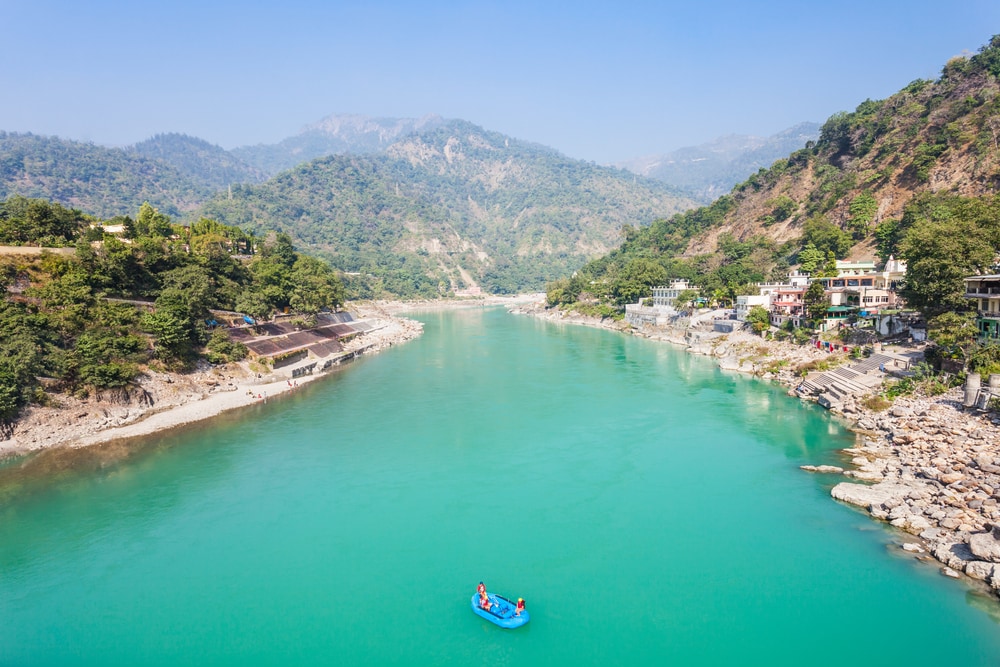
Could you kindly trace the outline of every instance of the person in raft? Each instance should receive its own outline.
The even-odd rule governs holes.
[[[525,603],[524,599],[519,597],[516,604],[515,615],[518,616],[525,610]]]
[[[492,605],[488,598],[488,595],[484,584],[481,580],[477,587],[477,591],[480,597],[480,607],[488,611],[489,611]]]

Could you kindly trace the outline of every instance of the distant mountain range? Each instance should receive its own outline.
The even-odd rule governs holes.
[[[307,127],[303,131],[276,144],[261,144],[233,149],[232,154],[247,164],[270,176],[321,157],[339,154],[370,154],[382,151],[399,139],[410,134],[431,130],[444,124],[446,120],[436,115],[427,115],[419,119],[405,118],[375,118],[359,115],[333,114]]]
[[[669,153],[636,158],[618,162],[614,165],[644,176],[660,180],[686,191],[704,204],[732,191],[733,187],[760,169],[769,167],[776,161],[804,147],[810,141],[815,142],[820,136],[820,124],[805,122],[768,137],[759,137],[747,135],[729,135],[698,146],[682,148]]]
[[[0,134],[0,198],[16,194],[53,200],[102,218],[135,214],[145,200],[180,222],[207,216],[260,233],[277,229],[288,233],[302,247],[328,256],[338,269],[366,274],[371,294],[434,295],[460,289],[508,292],[542,288],[546,282],[617,246],[623,226],[639,227],[697,204],[671,186],[620,170],[571,159],[545,146],[523,142],[467,123],[432,117],[420,119],[369,119],[353,116],[332,116],[274,147],[255,167],[243,159],[252,152],[226,151],[202,140],[179,134],[164,134],[123,149],[26,134]],[[270,169],[317,153],[321,156],[267,178]]]
[[[485,130],[466,121],[449,121],[430,130],[405,136],[375,155],[333,155],[298,166],[260,185],[236,187],[207,203],[197,214],[254,231],[279,230],[289,233],[302,246],[327,255],[338,268],[381,276],[385,288],[394,293],[413,291],[430,295],[457,289],[481,288],[492,293],[541,289],[546,282],[617,246],[623,226],[644,226],[659,218],[692,207],[695,203],[667,185],[620,170],[571,159],[551,149]]]
[[[815,128],[806,124],[771,138],[730,137],[705,146],[627,163],[634,173],[568,158],[552,149],[491,132],[467,122],[432,116],[410,119],[333,115],[274,145],[261,145],[228,151],[197,138],[170,132],[122,149],[29,134],[0,133],[0,198],[15,194],[52,200],[102,218],[135,214],[145,201],[180,222],[206,216],[259,233],[277,229],[289,233],[300,246],[328,256],[338,269],[373,276],[375,289],[399,295],[433,295],[463,288],[505,292],[542,288],[547,280],[565,274],[619,245],[623,227],[640,227],[697,205],[699,199],[668,183],[670,179],[705,198],[725,181],[722,171],[753,171],[789,142],[800,147]]]

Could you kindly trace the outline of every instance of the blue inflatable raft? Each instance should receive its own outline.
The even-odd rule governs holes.
[[[525,610],[519,615],[515,615],[516,604],[504,597],[493,594],[487,594],[492,608],[488,611],[480,606],[478,593],[473,595],[471,602],[472,610],[478,615],[504,628],[514,628],[522,626],[530,620],[529,613]]]

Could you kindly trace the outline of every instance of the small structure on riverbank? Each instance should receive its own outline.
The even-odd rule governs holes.
[[[977,309],[977,325],[981,338],[988,340],[1000,339],[1000,274],[970,276],[964,279],[965,285],[965,298],[974,301]]]
[[[355,320],[349,312],[318,313],[314,327],[305,327],[294,321],[279,321],[225,329],[230,340],[242,343],[249,349],[252,358],[270,358],[275,368],[297,362],[311,354],[321,359],[343,352],[343,341],[361,333],[369,332],[372,327],[364,321]]]
[[[884,353],[876,353],[871,356],[850,366],[836,368],[807,378],[795,389],[800,396],[815,396],[818,403],[828,409],[835,409],[848,397],[872,393],[881,384],[886,374],[894,372],[904,372],[909,369],[912,359],[906,356]]]
[[[987,386],[983,387],[981,375],[977,373],[970,373],[967,378],[964,390],[963,407],[967,409],[976,409],[980,411],[984,411],[990,408],[991,402],[995,399],[1000,399],[1000,374],[990,374]]]
[[[686,291],[696,291],[700,289],[684,279],[672,280],[669,286],[656,286],[652,288],[652,299],[641,300],[636,304],[626,304],[625,309],[625,321],[636,328],[649,327],[678,326],[677,320],[682,316],[676,307],[676,301],[679,295]]]

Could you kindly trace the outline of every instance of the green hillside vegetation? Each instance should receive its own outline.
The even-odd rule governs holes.
[[[204,140],[177,133],[158,134],[158,135],[129,147],[127,151],[170,165],[205,189],[207,193],[222,190],[235,183],[255,183],[267,180],[264,172],[245,163],[232,153]]]
[[[819,140],[751,176],[711,205],[654,222],[647,228],[631,230],[621,247],[590,263],[571,277],[552,282],[548,289],[550,304],[595,309],[619,316],[625,304],[650,294],[650,287],[669,278],[689,278],[718,301],[730,300],[759,280],[781,280],[793,265],[819,276],[832,269],[833,259],[898,256],[909,262],[904,294],[910,305],[932,317],[970,310],[974,305],[962,297],[962,277],[992,269],[1000,250],[1000,37],[996,37],[976,55],[949,61],[937,81],[916,81],[884,101],[864,101],[854,112],[834,114],[823,126]]]
[[[343,287],[332,269],[323,261],[296,252],[287,236],[273,233],[263,240],[205,218],[185,228],[145,203],[134,219],[126,217],[96,223],[79,211],[48,202],[16,197],[0,202],[0,243],[73,245],[75,254],[68,256],[46,253],[40,256],[0,255],[0,284],[4,297],[0,305],[0,431],[8,430],[25,404],[50,400],[41,383],[54,393],[129,392],[145,366],[182,370],[204,356],[213,363],[236,360],[247,354],[244,347],[232,344],[224,334],[213,334],[207,325],[211,309],[245,312],[260,319],[287,307],[308,317],[326,308],[335,309],[343,302]],[[104,232],[103,225],[124,225],[123,238]]]
[[[541,289],[546,281],[569,272],[616,245],[622,227],[643,225],[665,213],[686,209],[692,204],[666,185],[624,172],[566,158],[550,149],[506,137],[461,121],[453,121],[441,127],[398,141],[383,154],[366,156],[331,156],[290,170],[261,185],[234,187],[231,196],[218,196],[199,211],[203,215],[253,231],[282,230],[303,246],[331,259],[337,267],[369,278],[355,286],[358,296],[436,296],[475,285],[495,294]]]
[[[131,213],[146,201],[173,217],[192,209],[212,195],[214,188],[197,180],[164,161],[149,158],[131,151],[101,147],[91,144],[35,135],[0,132],[0,199],[16,195],[49,200],[104,218]]]

